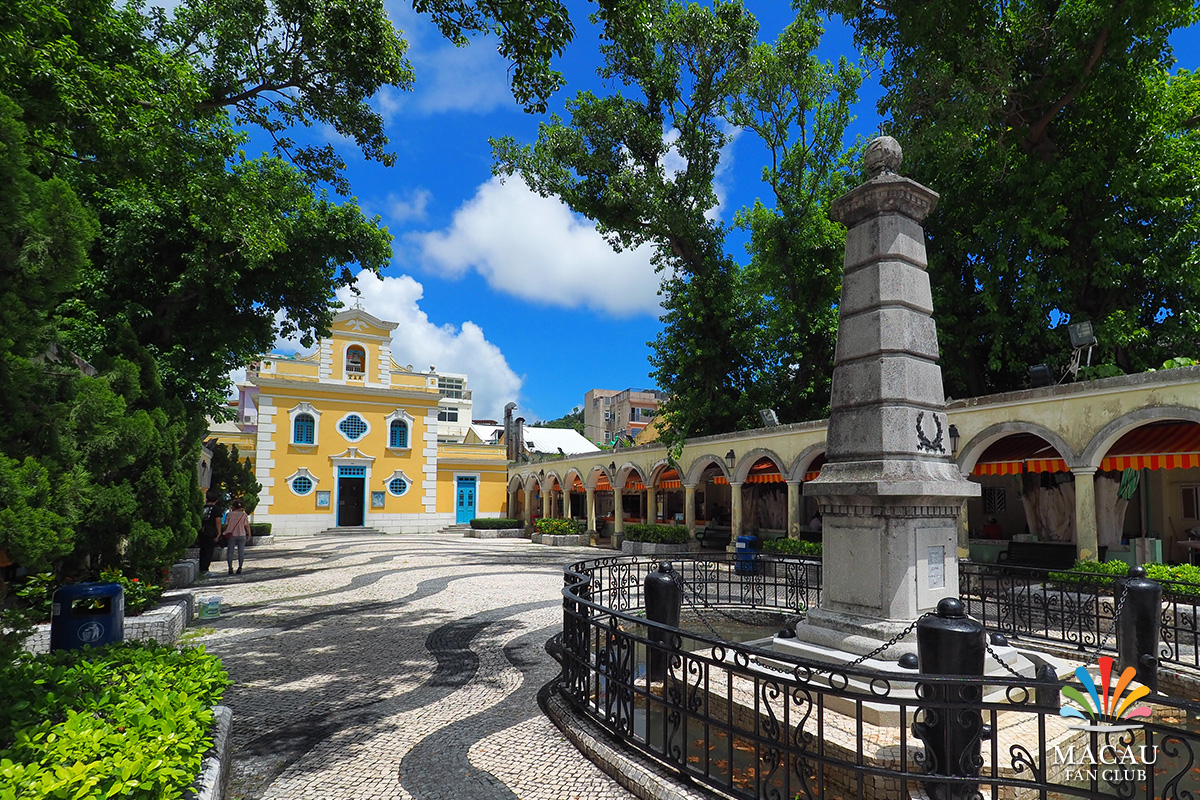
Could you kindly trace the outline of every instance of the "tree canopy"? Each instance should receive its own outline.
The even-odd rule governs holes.
[[[947,0],[919,4],[832,0],[827,5],[847,17],[861,44],[887,49],[880,111],[891,118],[887,129],[905,147],[904,173],[940,192],[942,201],[926,223],[931,277],[948,392],[963,397],[1022,387],[1030,363],[1066,363],[1071,348],[1062,322],[1091,320],[1100,343],[1097,360],[1138,372],[1176,355],[1195,352],[1200,341],[1200,221],[1196,164],[1200,162],[1200,81],[1194,73],[1174,69],[1169,34],[1200,20],[1200,8],[1191,0],[1057,3],[1040,0],[999,4],[963,3]]]
[[[517,174],[536,192],[561,197],[572,209],[589,217],[617,249],[653,244],[655,266],[662,272],[663,333],[652,343],[654,379],[669,396],[663,408],[672,439],[758,425],[758,409],[772,407],[793,419],[817,417],[827,405],[835,303],[840,285],[840,246],[844,233],[827,219],[827,203],[841,193],[854,159],[841,144],[861,76],[856,66],[824,64],[812,55],[822,31],[813,7],[799,3],[796,20],[774,45],[757,44],[758,22],[741,4],[719,1],[711,5],[646,2],[618,17],[600,11],[595,18],[603,24],[601,76],[619,87],[606,97],[580,91],[567,105],[570,121],[554,118],[541,126],[537,143],[523,147],[509,137],[494,142],[498,173]],[[729,225],[721,221],[714,183],[724,149],[737,125],[761,136],[773,159],[763,172],[774,202],[744,210],[736,221],[751,231],[751,265],[744,268],[725,248]]]
[[[206,413],[223,414],[227,373],[288,335],[308,341],[329,331],[335,289],[351,284],[360,267],[378,271],[390,258],[390,235],[349,197],[344,162],[329,144],[302,144],[296,131],[323,124],[356,141],[366,158],[392,165],[382,118],[366,101],[385,85],[407,90],[414,80],[404,41],[379,0],[184,0],[170,13],[112,0],[14,0],[0,19],[0,225],[0,344],[0,546],[33,570],[58,562],[68,571],[118,565],[143,571],[178,556],[195,535],[199,503],[195,474]],[[459,44],[476,34],[495,33],[510,60],[513,93],[525,105],[538,109],[561,80],[550,64],[574,33],[559,0],[499,4],[488,0],[419,0],[414,5]],[[251,130],[268,134],[270,152],[246,154]]]

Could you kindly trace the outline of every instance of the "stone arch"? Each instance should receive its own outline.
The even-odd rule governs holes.
[[[670,469],[674,469],[675,465],[667,458],[663,458],[653,463],[648,471],[649,481],[645,485],[657,488],[663,473]]]
[[[729,478],[729,472],[722,457],[716,454],[710,453],[705,453],[695,458],[692,462],[687,471],[687,475],[685,483],[689,485],[696,485],[699,481],[703,473],[709,464],[716,464],[725,478]]]
[[[781,475],[787,476],[787,472],[782,458],[772,450],[765,448],[754,448],[741,457],[735,466],[730,482],[744,483],[750,471],[757,462],[765,458],[773,462]]]
[[[1147,422],[1174,421],[1200,423],[1200,409],[1177,406],[1145,407],[1129,413],[1111,422],[1094,435],[1079,458],[1079,465],[1087,467],[1098,467],[1112,446],[1127,432]]]
[[[551,470],[546,472],[545,476],[546,486],[552,489],[556,481],[560,488],[565,484],[556,471]]]
[[[616,471],[616,480],[612,485],[623,487],[628,480],[631,473],[636,473],[640,479],[643,485],[647,485],[646,475],[644,469],[634,462],[624,462]]]
[[[519,491],[524,488],[524,479],[518,474],[513,474],[508,481],[507,488],[509,492]]]
[[[527,491],[540,490],[541,488],[541,480],[536,472],[529,471],[524,478],[524,486]]]
[[[802,481],[811,464],[819,457],[826,454],[826,442],[822,441],[808,446],[795,458],[786,474],[786,479],[790,482],[798,482]]]
[[[979,459],[990,445],[1013,433],[1026,433],[1035,435],[1043,439],[1057,450],[1059,456],[1071,467],[1078,464],[1075,452],[1058,433],[1036,423],[1017,420],[993,424],[979,432],[961,449],[956,461],[963,475],[970,475],[976,466]]]
[[[575,480],[578,479],[581,484],[586,484],[585,477],[578,467],[571,467],[566,472],[564,476],[563,485],[569,490],[574,487]]]
[[[599,476],[603,476],[612,486],[613,478],[608,469],[601,465],[595,465],[590,468],[584,481],[585,488],[596,489],[599,481]]]

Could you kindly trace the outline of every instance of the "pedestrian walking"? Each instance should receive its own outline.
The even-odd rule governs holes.
[[[225,533],[227,537],[226,556],[229,574],[235,574],[233,564],[234,551],[236,550],[238,565],[235,573],[241,574],[243,566],[246,545],[249,532],[249,520],[242,501],[236,499],[225,523]]]
[[[199,549],[199,571],[202,576],[208,574],[213,557],[215,548],[222,532],[222,511],[218,504],[220,497],[219,493],[210,490],[206,495],[206,501],[202,513],[201,527],[197,542]]]

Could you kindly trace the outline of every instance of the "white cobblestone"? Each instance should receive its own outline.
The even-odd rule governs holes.
[[[536,692],[559,671],[543,645],[561,626],[562,565],[597,552],[588,549],[538,547],[525,540],[473,540],[451,533],[288,540],[248,553],[243,576],[216,575],[195,588],[199,593],[223,595],[223,612],[197,640],[222,659],[234,682],[222,702],[235,710],[233,798],[462,800],[558,800],[562,798],[625,800],[632,796],[577,750],[537,708]]]

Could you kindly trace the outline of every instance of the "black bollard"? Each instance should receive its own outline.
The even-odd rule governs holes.
[[[1042,664],[1037,668],[1035,677],[1038,682],[1055,682],[1053,686],[1038,686],[1035,690],[1035,705],[1050,711],[1058,712],[1061,708],[1061,689],[1057,682],[1058,677],[1053,667],[1048,664]]]
[[[675,628],[679,626],[682,597],[682,590],[675,578],[671,564],[663,560],[659,565],[658,571],[649,573],[644,580],[644,594],[647,618],[652,621]],[[651,682],[664,682],[670,655],[662,645],[668,641],[669,633],[653,626],[648,626],[648,637],[651,642],[649,649],[648,667]]]
[[[1119,603],[1123,593],[1125,597],[1117,624],[1118,674],[1131,666],[1136,670],[1135,680],[1156,692],[1158,687],[1158,654],[1161,619],[1162,588],[1160,584],[1147,578],[1144,567],[1137,566],[1129,568],[1128,577],[1117,582],[1116,595]]]
[[[980,709],[986,642],[984,627],[981,623],[967,616],[962,602],[957,598],[944,598],[938,603],[936,615],[919,620],[916,628],[919,664],[921,675],[977,676],[981,679],[978,685],[923,682],[918,684],[918,697],[939,703],[939,707],[922,707],[923,719],[913,724],[913,734],[923,742],[926,771],[934,775],[969,778],[978,778],[982,763],[981,742],[986,733]],[[977,783],[947,783],[930,781],[925,785],[933,800],[966,800],[979,796]]]

